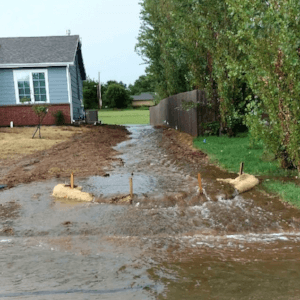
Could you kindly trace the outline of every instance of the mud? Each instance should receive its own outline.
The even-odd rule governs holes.
[[[119,153],[111,163],[102,166],[103,176],[75,177],[77,185],[82,186],[84,192],[93,193],[96,197],[95,202],[85,203],[55,199],[51,194],[54,186],[63,180],[59,178],[19,185],[0,192],[0,252],[1,287],[0,298],[51,299],[197,299],[275,299],[297,299],[299,292],[300,215],[298,210],[285,206],[278,199],[260,191],[259,187],[240,195],[226,185],[218,183],[215,178],[235,178],[237,174],[230,174],[211,165],[205,155],[192,148],[191,137],[172,130],[147,126],[127,126],[131,138],[114,146],[114,153]],[[110,203],[112,199],[121,198],[129,194],[129,177],[133,178],[133,195],[132,204]],[[204,195],[198,195],[197,172],[202,174]]]
[[[28,183],[36,181],[40,181],[53,178],[64,178],[69,177],[71,172],[76,176],[84,177],[94,175],[105,175],[104,167],[110,165],[112,161],[116,160],[115,155],[118,153],[112,149],[114,145],[129,138],[127,130],[124,126],[105,125],[103,126],[89,126],[83,126],[83,133],[75,134],[68,140],[43,151],[38,151],[33,154],[24,156],[20,155],[9,159],[0,159],[1,168],[0,173],[0,184],[7,184],[9,188],[21,183]]]

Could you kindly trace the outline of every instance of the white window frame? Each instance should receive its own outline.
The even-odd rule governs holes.
[[[17,76],[18,73],[24,73],[28,74],[29,72],[30,82],[30,89],[31,101],[25,103],[31,103],[29,104],[37,103],[41,104],[46,103],[50,103],[49,89],[48,74],[48,70],[46,69],[26,69],[22,70],[13,70],[14,82],[15,91],[16,103],[19,104],[26,104],[21,102],[20,101],[19,96],[19,92]],[[45,75],[46,98],[46,101],[35,101],[34,94],[33,79],[32,74],[35,73],[44,73]]]

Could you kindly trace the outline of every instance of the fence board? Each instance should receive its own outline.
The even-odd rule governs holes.
[[[215,96],[212,105],[212,107],[208,107],[207,98],[206,100],[205,91],[197,90],[191,91],[174,95],[160,101],[158,105],[150,107],[150,124],[155,126],[158,125],[168,125],[173,128],[188,133],[193,136],[197,136],[203,133],[203,129],[201,123],[216,121],[218,117],[218,108],[217,101]],[[198,103],[198,107],[192,108],[187,111],[182,108],[182,104],[185,102],[191,102]]]

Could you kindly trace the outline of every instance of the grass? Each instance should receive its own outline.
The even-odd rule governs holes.
[[[277,194],[285,201],[299,208],[300,208],[300,187],[295,184],[296,183],[284,183],[279,181],[271,180],[269,181],[264,181],[263,184],[267,191],[272,192]]]
[[[267,175],[282,174],[283,171],[280,167],[277,162],[262,160],[263,154],[263,144],[259,145],[254,148],[249,147],[249,141],[248,137],[240,137],[230,138],[226,136],[219,137],[217,136],[211,136],[207,137],[199,137],[194,140],[194,145],[210,156],[211,160],[218,163],[223,168],[236,173],[239,171],[240,163],[244,161],[244,170],[246,173],[250,173],[254,175]],[[206,143],[202,142],[206,138]]]
[[[233,172],[238,173],[241,162],[244,162],[244,172],[253,175],[262,175],[267,176],[272,180],[268,181],[264,181],[263,185],[267,191],[272,192],[279,195],[283,200],[300,207],[300,187],[292,183],[284,183],[275,179],[275,177],[293,177],[297,175],[297,171],[283,170],[273,156],[264,152],[263,145],[262,143],[253,147],[249,147],[249,139],[247,135],[231,138],[225,136],[220,137],[216,136],[200,137],[194,139],[194,146],[210,156],[211,161],[217,164],[222,168]],[[204,143],[203,139],[206,139],[206,143]]]
[[[107,109],[103,109],[98,112],[99,121],[100,120],[105,124],[113,124],[117,125],[130,124],[149,124],[150,120],[150,114],[149,109],[125,109],[119,110]]]
[[[7,159],[12,158],[15,156],[25,156],[25,155],[48,149],[57,144],[67,140],[74,134],[84,132],[88,130],[84,128],[79,128],[68,126],[41,126],[41,132],[42,138],[40,139],[36,136],[33,140],[32,136],[36,129],[35,127],[26,127],[0,128],[0,159]]]

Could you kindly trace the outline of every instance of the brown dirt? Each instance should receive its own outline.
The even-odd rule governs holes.
[[[0,205],[0,220],[13,219],[18,217],[19,215],[19,213],[20,205],[14,202],[7,202],[9,203],[1,204]]]
[[[0,131],[1,142],[5,142],[6,146],[6,150],[0,151],[0,163],[2,167],[0,174],[0,180],[1,184],[6,184],[11,187],[21,183],[26,183],[48,179],[55,177],[65,177],[70,176],[71,171],[76,176],[80,177],[96,175],[105,176],[105,167],[109,167],[113,161],[119,161],[120,159],[114,157],[117,153],[112,147],[128,138],[128,132],[124,126],[109,125],[99,126],[88,125],[77,127],[68,126],[60,127],[42,127],[42,136],[44,136],[45,140],[36,139],[32,140],[28,133],[31,135],[33,128],[14,128],[12,133],[8,133],[13,137],[7,137],[8,132],[12,129],[2,128]],[[3,158],[8,148],[9,152],[14,151],[19,155],[8,158]],[[27,134],[22,143],[17,143],[18,139]]]
[[[4,128],[0,128],[0,159],[8,159],[17,158],[28,154],[32,154],[38,151],[45,150],[50,148],[55,145],[65,141],[75,134],[82,133],[88,131],[88,129],[84,127],[80,127],[62,126],[58,127],[54,126],[41,126],[41,133],[42,137],[40,140],[37,135],[32,140],[32,136],[36,129],[36,127],[24,127]]]

